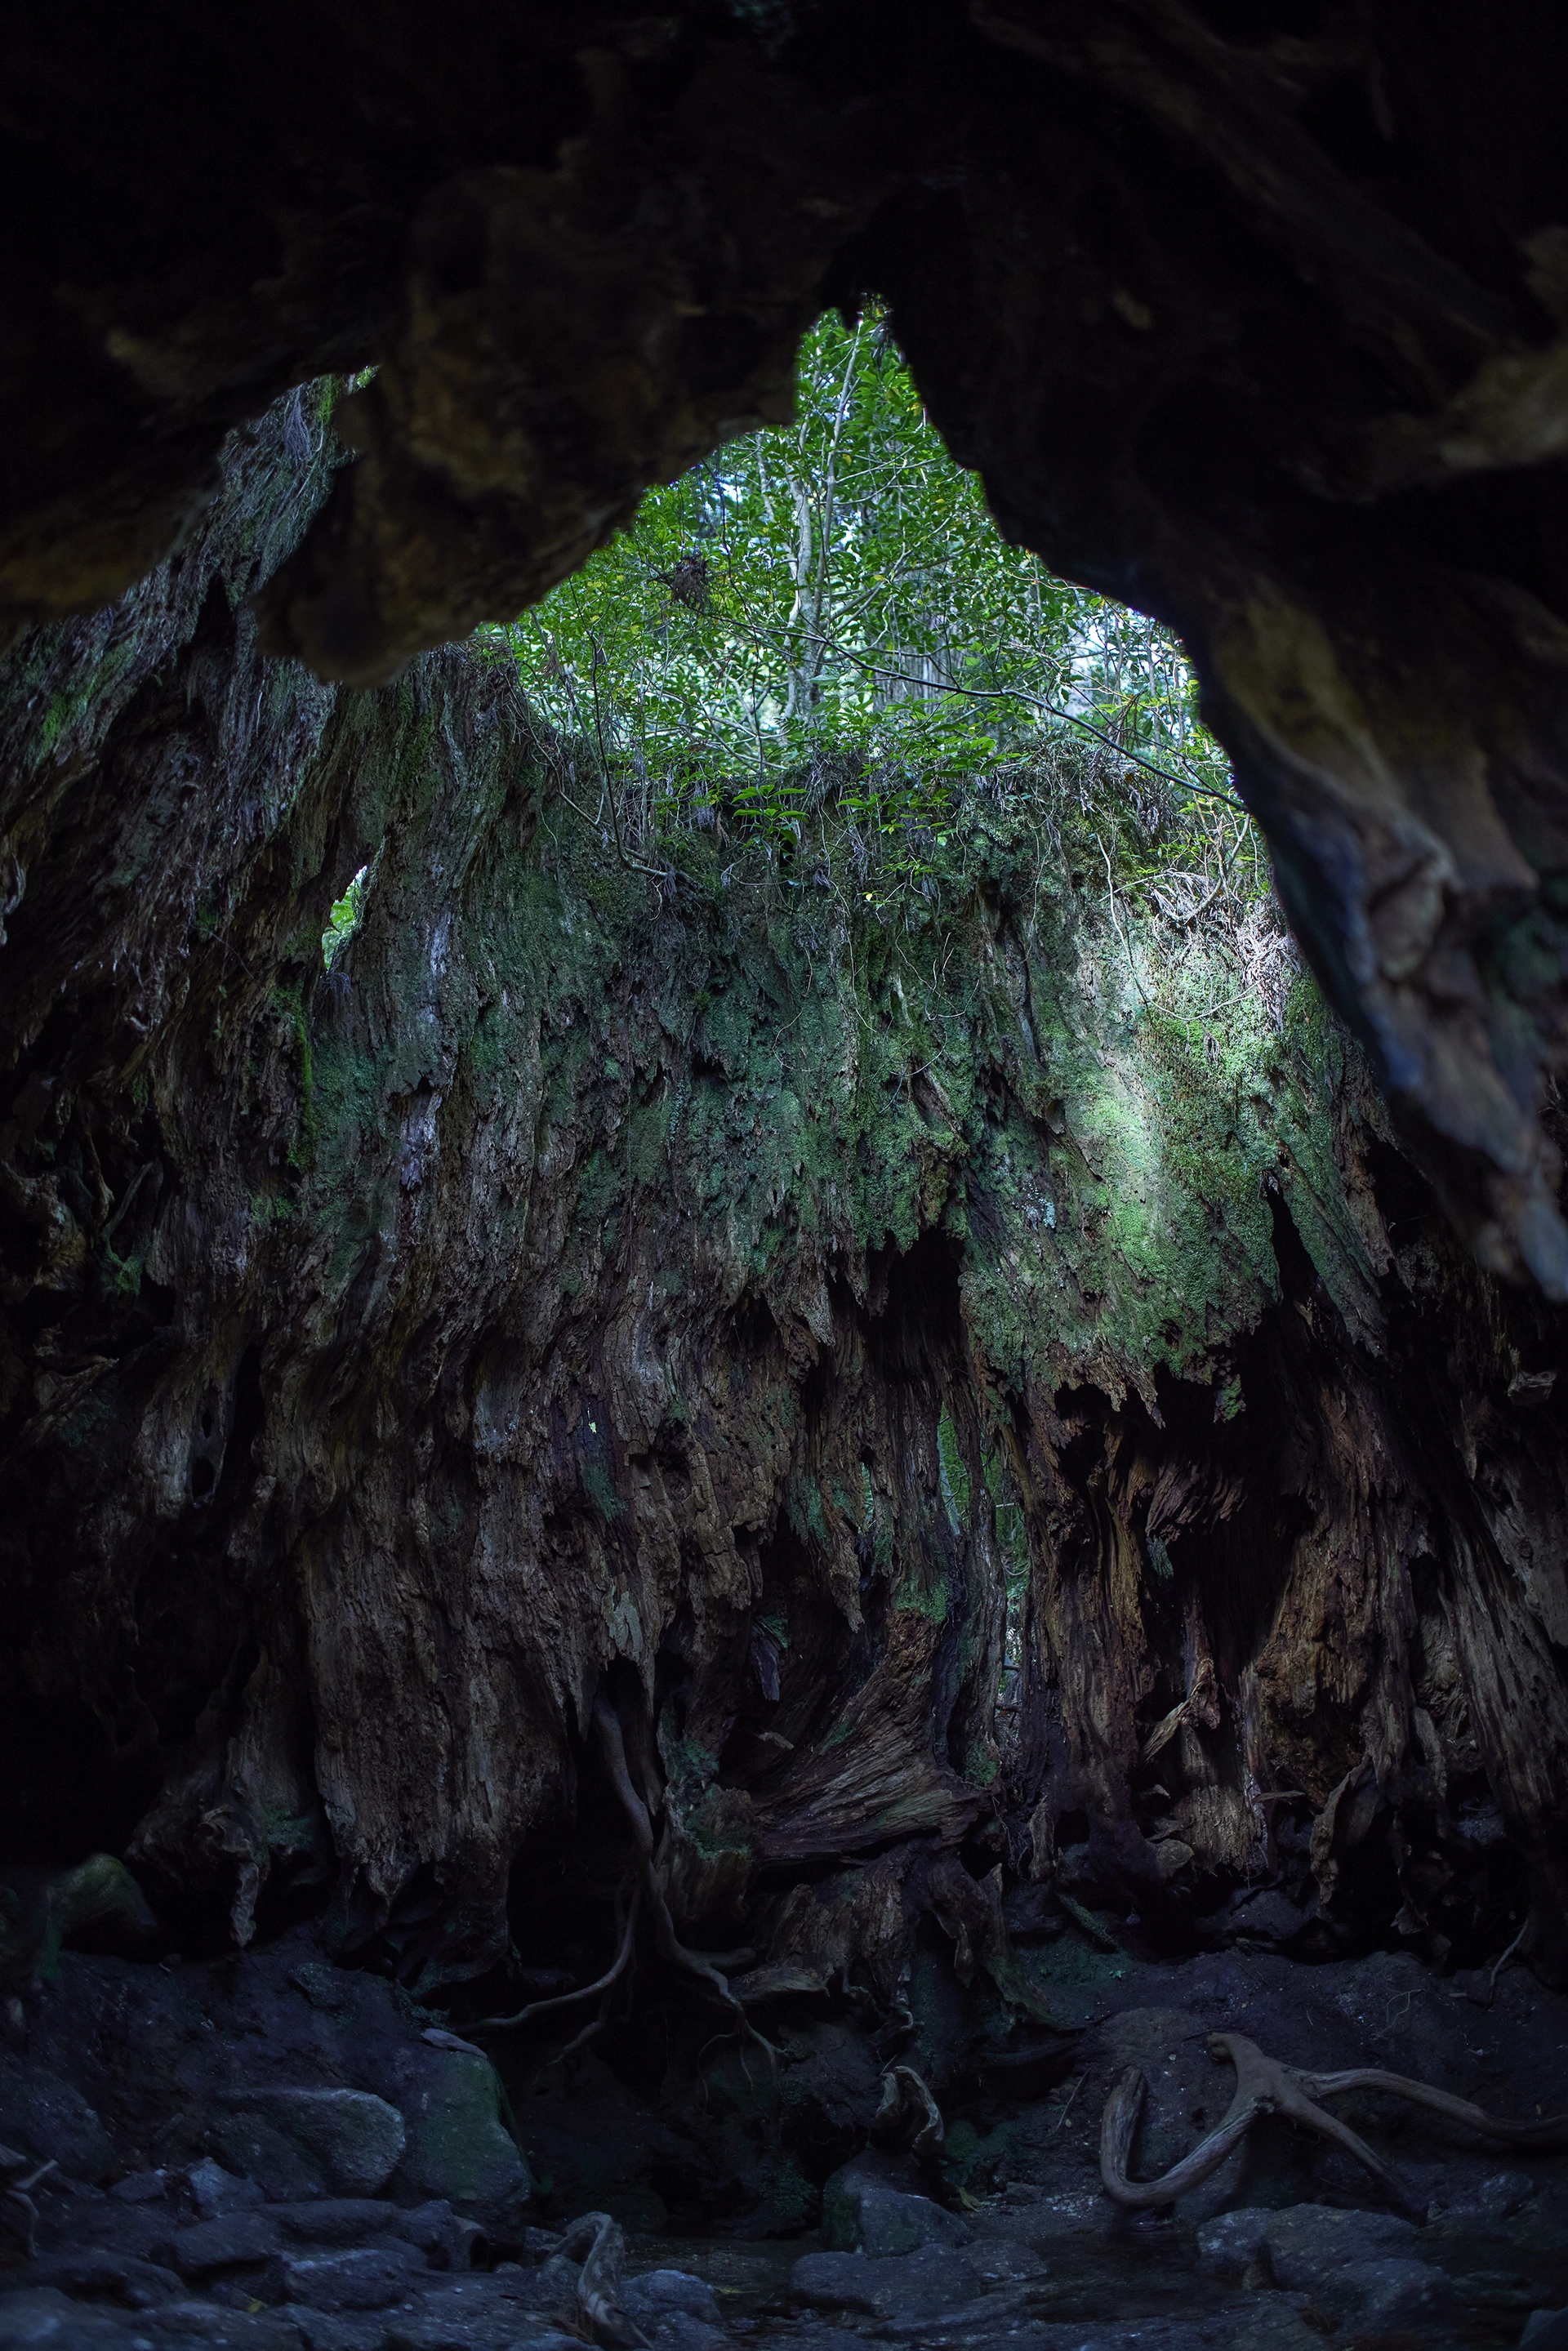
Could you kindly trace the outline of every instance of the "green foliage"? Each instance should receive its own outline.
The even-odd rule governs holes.
[[[928,876],[966,788],[983,778],[1028,797],[1059,760],[1038,757],[1041,736],[1097,742],[1117,768],[1123,799],[1170,820],[1228,789],[1224,760],[1196,719],[1194,685],[1177,642],[1153,622],[1052,577],[1035,556],[999,540],[977,478],[948,457],[878,316],[869,312],[852,329],[830,313],[807,336],[800,353],[797,423],[738,441],[671,486],[649,492],[634,526],[497,639],[512,651],[529,697],[562,739],[560,789],[625,863],[690,871],[682,836],[755,831],[802,863],[810,819],[831,799],[854,837],[861,896],[873,904]]]
[[[369,869],[365,866],[353,876],[345,893],[332,904],[328,928],[322,935],[321,946],[324,967],[330,971],[338,956],[356,929],[361,917]]]

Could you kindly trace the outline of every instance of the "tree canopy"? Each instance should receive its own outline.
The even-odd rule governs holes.
[[[612,778],[637,838],[722,807],[775,828],[789,825],[831,779],[853,811],[894,828],[940,816],[954,789],[1064,728],[1162,778],[1184,799],[1228,790],[1225,759],[1196,717],[1194,684],[1177,640],[1152,621],[1053,577],[1038,558],[1000,539],[977,479],[946,454],[881,317],[871,311],[852,327],[829,312],[802,343],[795,423],[738,439],[672,486],[647,494],[634,526],[506,632],[531,699],[564,737],[586,746],[596,799]]]

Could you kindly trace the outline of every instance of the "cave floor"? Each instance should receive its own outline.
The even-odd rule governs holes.
[[[163,2351],[198,2342],[270,2351],[555,2351],[589,2338],[666,2351],[849,2351],[864,2341],[968,2351],[1400,2351],[1425,2344],[1552,2351],[1568,2299],[1568,2156],[1490,2147],[1452,2124],[1357,2092],[1341,2109],[1399,2172],[1425,2221],[1400,2218],[1347,2157],[1273,2120],[1261,2124],[1209,2179],[1165,2211],[1120,2210],[1099,2185],[1098,2129],[1108,2082],[1135,2063],[1150,2085],[1132,2174],[1149,2179],[1191,2147],[1229,2100],[1229,2074],[1207,2052],[1209,2031],[1244,2031],[1295,2065],[1384,2065],[1520,2119],[1568,2108],[1568,2001],[1520,1968],[1441,1979],[1393,1953],[1312,1967],[1235,1949],[1172,1965],[1064,1947],[1047,1957],[1072,2035],[1043,2069],[990,2082],[963,2047],[964,2001],[947,2011],[946,2147],[922,2161],[861,2131],[811,2192],[809,2230],[778,2219],[778,2179],[853,2096],[856,2063],[876,2069],[850,2010],[830,2017],[802,2002],[767,2020],[779,2060],[771,2085],[707,2043],[706,2071],[633,2085],[590,2051],[564,2070],[543,2047],[502,2052],[503,2074],[383,1979],[337,1969],[302,1935],[237,1959],[153,1965],[68,1954],[0,2048],[0,2141],[37,2168],[35,2252],[15,2231],[1,2246],[0,2350]],[[572,2220],[608,2211],[626,2232],[618,2320],[587,2323]]]

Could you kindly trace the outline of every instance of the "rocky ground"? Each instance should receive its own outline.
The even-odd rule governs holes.
[[[726,2209],[723,2149],[739,2145],[726,2101],[727,2052],[700,2100],[670,2066],[653,2094],[633,2091],[592,2055],[547,2064],[497,2048],[503,2070],[382,1979],[329,1967],[304,1934],[240,1959],[152,1964],[68,1954],[52,1982],[9,2006],[0,2068],[0,2126],[11,2183],[0,2294],[0,2345],[162,2351],[194,2342],[286,2351],[491,2351],[577,2341],[716,2351],[732,2338],[775,2338],[801,2351],[847,2351],[854,2340],[1030,2351],[1352,2346],[1556,2344],[1567,2327],[1568,2282],[1568,2156],[1518,2153],[1365,2091],[1334,2103],[1396,2169],[1418,2220],[1402,2217],[1347,2156],[1275,2120],[1259,2125],[1218,2173],[1170,2210],[1124,2211],[1100,2187],[1097,2138],[1108,2084],[1131,2062],[1150,2085],[1132,2174],[1155,2178],[1215,2125],[1232,2081],[1205,2045],[1215,2028],[1245,2033],[1272,2054],[1311,2070],[1375,2064],[1458,2094],[1515,2120],[1568,2108],[1568,2001],[1518,1969],[1438,1980],[1411,1959],[1386,1955],[1312,1968],[1245,1949],[1171,1965],[1090,1950],[1056,1969],[1062,2023],[1078,2028],[1010,2090],[947,2091],[945,2146],[902,2152],[862,2130],[848,2160],[808,2186],[793,2233],[766,2193],[748,2211]],[[831,2142],[823,2116],[856,2111],[856,2060],[875,2085],[877,2056],[852,2022],[786,1998],[761,2016],[777,2070],[758,2105],[789,2125],[757,2140],[787,2172]],[[683,2163],[709,2179],[709,2226],[678,2187]]]

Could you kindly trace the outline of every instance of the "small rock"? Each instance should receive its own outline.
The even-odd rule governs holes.
[[[1537,2310],[1528,2318],[1520,2344],[1520,2351],[1568,2351],[1568,2307],[1555,2311]]]
[[[1484,2225],[1495,2225],[1514,2216],[1537,2193],[1537,2182],[1521,2172],[1505,2171],[1490,2176],[1477,2187],[1457,2192],[1441,2209],[1441,2223],[1450,2226],[1479,2222]]]
[[[1288,2291],[1315,2292],[1328,2277],[1343,2270],[1346,2264],[1396,2257],[1410,2258],[1419,2240],[1414,2224],[1394,2214],[1306,2204],[1268,2213],[1265,2235],[1269,2261],[1278,2284]]]
[[[0,2300],[0,2351],[128,2351],[136,2339],[134,2325],[128,2325],[125,2314],[87,2309],[56,2289],[28,2290]],[[151,2350],[151,2339],[143,2335],[142,2342]]]
[[[320,2168],[307,2159],[297,2146],[262,2115],[244,2111],[220,2118],[207,2134],[210,2146],[230,2168],[256,2179],[267,2200],[288,2201],[322,2197],[328,2185]]]
[[[272,2204],[267,2214],[291,2236],[309,2243],[342,2246],[392,2231],[409,2217],[396,2206],[382,2200],[361,2198],[327,2198]]]
[[[832,2174],[823,2188],[823,2240],[830,2249],[884,2258],[912,2252],[925,2245],[966,2246],[972,2241],[974,2231],[959,2218],[926,2197],[899,2189],[863,2158]]]
[[[243,2099],[246,2109],[269,2121],[320,2169],[335,2194],[349,2197],[371,2197],[387,2183],[404,2152],[408,2136],[399,2109],[372,2094],[344,2088],[320,2089],[281,2087],[246,2091]]]
[[[716,2327],[724,2324],[718,2304],[708,2283],[694,2274],[672,2269],[657,2269],[627,2281],[622,2294],[622,2305],[639,2324],[656,2321],[660,2315],[672,2312],[679,2312]]]
[[[230,2269],[262,2262],[277,2252],[282,2241],[280,2231],[269,2214],[260,2210],[231,2213],[177,2231],[169,2243],[173,2265],[186,2277],[204,2277]]]
[[[808,2254],[797,2261],[790,2273],[789,2291],[794,2299],[818,2310],[855,2309],[897,2323],[915,2323],[977,2299],[984,2290],[981,2277],[967,2260],[950,2249],[929,2246],[902,2256],[883,2259],[840,2252]]]
[[[427,2267],[415,2249],[394,2241],[378,2246],[317,2256],[286,2258],[281,2268],[287,2299],[329,2311],[364,2311],[380,2309],[408,2297],[412,2277]]]
[[[161,2168],[131,2174],[115,2184],[109,2191],[119,2202],[129,2205],[141,2205],[159,2199],[167,2195],[173,2175]]]
[[[1447,2325],[1459,2318],[1461,2308],[1457,2290],[1448,2273],[1431,2264],[1408,2258],[1351,2262],[1343,2270],[1319,2282],[1314,2299],[1328,2312],[1355,2322],[1358,2328],[1377,2331]]]
[[[263,2191],[255,2181],[228,2171],[209,2157],[192,2167],[186,2178],[198,2212],[204,2220],[216,2219],[232,2211],[252,2208],[264,2202]]]
[[[1268,2210],[1245,2207],[1221,2215],[1199,2228],[1197,2238],[1197,2266],[1200,2273],[1228,2283],[1238,2283],[1265,2257],[1269,2224],[1279,2216]]]

